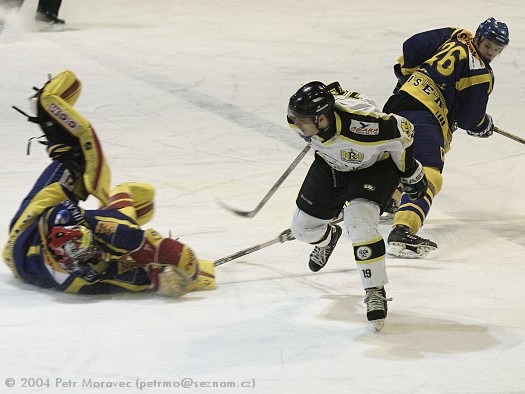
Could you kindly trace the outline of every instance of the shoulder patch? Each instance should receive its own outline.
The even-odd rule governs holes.
[[[402,118],[401,123],[401,127],[402,129],[411,140],[413,138],[414,128],[411,122],[409,122],[406,118]]]
[[[375,123],[359,121],[352,119],[349,128],[350,132],[357,134],[366,135],[378,135],[379,133],[379,124]]]

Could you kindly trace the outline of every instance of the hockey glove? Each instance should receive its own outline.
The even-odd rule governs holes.
[[[482,127],[477,128],[473,130],[467,130],[467,134],[471,136],[482,138],[486,138],[490,137],[493,133],[494,129],[494,124],[491,116],[487,114],[486,113],[485,118],[485,119],[481,126]]]
[[[416,160],[416,169],[413,174],[408,177],[401,177],[400,181],[401,181],[403,188],[404,193],[406,193],[411,200],[416,200],[422,198],[425,194],[428,186],[428,182],[424,173],[423,168],[420,162]]]
[[[163,296],[169,297],[178,298],[192,290],[195,286],[194,280],[191,276],[174,266],[163,266],[154,264],[150,264],[148,268],[151,281],[152,290]]]
[[[47,150],[49,155],[51,159],[61,161],[71,173],[74,179],[78,178],[84,173],[85,169],[85,162],[83,154],[81,149],[78,143],[72,145],[68,144],[56,143],[49,141]]]

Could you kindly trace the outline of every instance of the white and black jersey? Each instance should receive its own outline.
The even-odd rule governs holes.
[[[399,115],[382,113],[373,101],[360,93],[343,91],[338,85],[334,91],[335,103],[334,112],[331,116],[329,128],[311,137],[311,142],[316,158],[305,179],[296,200],[297,206],[303,211],[317,218],[328,219],[337,215],[344,203],[353,199],[365,199],[377,203],[382,211],[386,208],[393,193],[400,181],[401,176],[414,173],[416,163],[413,157],[413,124]]]
[[[356,92],[345,92],[345,94],[335,96],[335,110],[329,129],[321,132],[311,138],[312,146],[316,149],[316,153],[321,157],[335,170],[345,172],[358,170],[370,167],[376,162],[391,158],[402,173],[412,169],[413,163],[412,155],[407,155],[411,159],[406,163],[406,150],[411,147],[413,140],[413,125],[403,117],[393,114],[386,114],[381,112],[373,101]]]

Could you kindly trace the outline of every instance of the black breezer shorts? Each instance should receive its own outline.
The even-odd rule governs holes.
[[[381,214],[387,206],[392,195],[399,184],[401,172],[390,158],[377,162],[371,167],[355,171],[345,172],[336,171],[325,162],[321,157],[316,154],[315,159],[311,166],[301,187],[296,201],[297,207],[306,213],[317,218],[327,220],[337,217],[347,201],[360,198],[375,202],[381,207]]]

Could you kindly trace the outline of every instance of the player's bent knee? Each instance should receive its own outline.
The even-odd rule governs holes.
[[[171,293],[175,296],[180,296],[182,287],[184,287],[184,293],[190,291],[198,285],[199,279],[199,262],[193,250],[188,246],[174,239],[163,237],[153,229],[147,229],[144,233],[144,239],[141,247],[130,253],[130,257],[139,264],[146,266],[149,270],[151,278],[153,290],[159,291],[165,295]],[[169,267],[177,268],[175,270]]]
[[[379,236],[378,227],[379,223],[380,209],[379,205],[371,201],[363,199],[356,199],[350,201],[344,209],[344,222],[349,236],[354,243],[364,242],[375,239]]]
[[[290,228],[293,236],[300,241],[315,244],[324,238],[327,232],[327,224],[331,221],[316,218],[298,209],[295,210]]]

